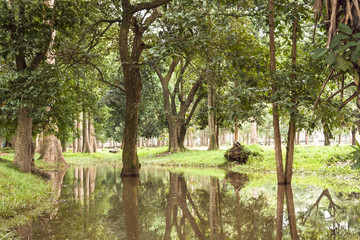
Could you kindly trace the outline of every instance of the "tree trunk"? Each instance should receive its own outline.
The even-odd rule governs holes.
[[[281,144],[281,138],[280,127],[279,114],[278,105],[275,99],[272,105],[273,120],[274,136],[275,151],[276,165],[277,177],[278,183],[284,183],[285,179],[283,167],[282,155]],[[277,93],[277,88],[275,80],[273,75],[275,74],[276,69],[275,46],[275,33],[274,16],[275,12],[274,7],[274,0],[268,0],[269,10],[269,33],[270,41],[269,45],[270,51],[270,69],[272,85],[272,94],[274,97]]]
[[[251,144],[257,144],[257,125],[256,121],[253,121],[251,124]]]
[[[60,140],[55,136],[53,135],[49,135],[44,137],[44,152],[43,161],[46,162],[51,163],[55,163],[58,165],[67,165],[62,153],[62,148]]]
[[[351,130],[352,140],[352,145],[356,145],[356,128],[354,125]]]
[[[324,136],[324,146],[330,146],[330,142],[329,133],[328,132],[324,130],[323,132]]]
[[[78,141],[76,137],[76,133],[74,130],[73,134],[73,153],[79,152],[78,151]],[[75,119],[74,124],[74,129],[75,131],[77,127],[77,122]]]
[[[191,144],[191,148],[194,148],[194,142],[193,131],[190,131],[190,138]]]
[[[78,131],[80,136],[79,137],[77,140],[78,141],[77,146],[77,152],[82,152],[83,147],[82,132],[82,117],[83,113],[81,113],[78,121],[77,122],[77,129]]]
[[[178,138],[178,145],[181,151],[182,151],[186,150],[184,142],[185,142],[185,140],[186,130],[187,130],[185,125],[183,124],[185,123],[178,123],[179,126],[177,127],[179,130],[178,135],[179,133]]]
[[[290,113],[290,117],[288,134],[288,138],[286,150],[286,155],[285,178],[285,183],[291,184],[292,175],[292,171],[294,155],[295,140],[296,134],[296,124],[297,120],[296,115],[296,111],[297,111],[294,99],[291,99],[292,105]],[[299,1],[295,0],[295,4],[294,13],[295,16],[293,21],[292,44],[292,67],[294,72],[292,73],[290,77],[295,81],[296,81],[296,76],[295,72],[296,68],[296,58],[297,52],[296,48],[297,40],[297,31],[298,27],[297,12],[298,2]],[[295,94],[293,94],[293,97],[295,97]]]
[[[168,119],[169,137],[169,152],[176,152],[180,151],[180,148],[178,142],[178,134],[180,130],[178,129],[179,125],[178,127],[176,120],[176,117],[172,116],[169,113],[167,117]]]
[[[216,122],[215,109],[215,105],[216,91],[215,87],[213,83],[209,77],[208,82],[207,90],[208,104],[208,118],[209,138],[209,145],[208,150],[217,150],[219,147],[216,138],[216,125],[215,120]]]
[[[88,126],[88,121],[85,111],[83,114],[83,142],[82,147],[83,145],[82,152],[85,153],[91,153],[90,143],[89,143]]]
[[[239,133],[237,123],[237,119],[235,122],[235,142],[239,142]]]
[[[300,143],[300,131],[298,131],[296,137],[296,144],[299,145]]]
[[[307,131],[306,130],[305,137],[305,145],[308,145],[309,143],[309,135]]]
[[[285,182],[290,184],[291,182],[292,176],[292,172],[294,153],[295,140],[296,130],[295,117],[292,113],[291,115],[289,125],[288,138],[286,150],[286,156],[285,175]]]
[[[138,65],[129,66],[128,63],[123,63],[123,68],[125,83],[126,91],[126,99],[125,122],[124,135],[123,137],[124,141],[124,145],[123,149],[122,156],[123,167],[121,175],[124,176],[138,176],[140,166],[137,154],[137,139],[138,117],[140,98],[142,86],[140,74],[140,70]]]
[[[92,149],[91,149],[93,153],[97,152],[97,143],[96,139],[95,130],[94,126],[93,121],[92,119],[89,119],[89,139],[91,143],[90,146],[91,144]]]
[[[34,158],[34,148],[32,140],[32,119],[29,115],[32,110],[28,108],[20,107],[19,112],[18,122],[16,134],[15,156],[13,162],[21,171],[26,172],[31,172],[32,163]]]

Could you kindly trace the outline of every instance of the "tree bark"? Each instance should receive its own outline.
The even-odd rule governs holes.
[[[275,155],[276,161],[276,165],[277,177],[278,183],[284,183],[285,179],[283,167],[282,155],[281,144],[281,134],[280,129],[279,114],[278,105],[276,99],[272,104],[273,123],[274,133]],[[269,45],[270,51],[270,70],[272,85],[272,96],[276,96],[277,92],[277,88],[273,74],[274,75],[276,71],[275,45],[275,33],[274,16],[275,12],[274,7],[274,0],[268,0],[269,10],[269,33],[270,41]]]
[[[308,131],[306,131],[305,136],[305,145],[308,145],[309,143],[309,135]]]
[[[77,137],[78,144],[77,142],[77,152],[82,152],[83,147],[82,132],[82,117],[83,113],[81,113],[78,121],[77,122],[77,130],[78,130],[80,134],[78,135],[80,135],[78,139]]]
[[[298,131],[296,135],[296,144],[299,145],[300,143],[300,131]]]
[[[329,133],[328,132],[324,130],[323,132],[324,136],[324,146],[330,146],[330,140]]]
[[[95,132],[94,124],[92,119],[89,119],[89,139],[91,143],[92,151],[93,153],[97,152],[97,142]]]
[[[356,145],[356,128],[354,125],[351,130],[352,140],[352,145]]]
[[[254,122],[251,122],[251,144],[257,144],[257,125],[256,121],[252,121]]]
[[[58,165],[67,165],[67,164],[62,153],[62,148],[60,140],[55,136],[53,135],[49,135],[44,137],[44,152],[43,161],[46,162],[51,163],[55,163]]]
[[[208,80],[208,90],[207,88],[208,96],[208,118],[209,138],[210,138],[208,150],[215,150],[219,149],[218,143],[216,137],[216,130],[215,117],[216,119],[214,108],[215,108],[215,104],[216,90],[214,85],[211,80]]]
[[[73,153],[76,153],[78,150],[78,141],[76,136],[76,132],[74,131],[73,134]],[[77,120],[75,120],[74,123],[74,130],[75,130],[76,130],[77,126]]]
[[[32,119],[29,115],[32,109],[28,108],[20,107],[19,111],[19,115],[17,125],[17,130],[15,150],[15,155],[13,163],[23,172],[31,172],[32,163],[34,158],[34,148],[32,140]]]
[[[83,129],[82,127],[83,133],[83,142],[82,147],[83,145],[82,152],[85,153],[91,153],[91,150],[89,140],[88,121],[85,111],[83,114]]]
[[[235,131],[235,142],[239,142],[239,133],[237,123],[237,119],[235,122],[235,127],[234,125]]]
[[[285,182],[289,184],[291,183],[292,175],[292,171],[294,155],[295,140],[296,134],[296,129],[297,115],[296,117],[297,108],[294,99],[291,99],[292,105],[290,113],[290,117],[288,134],[288,138],[286,150],[286,155],[285,178]],[[292,66],[294,73],[290,74],[293,81],[296,81],[296,76],[295,72],[296,68],[297,42],[297,36],[298,22],[297,17],[295,17],[293,21],[292,44]],[[297,15],[298,7],[298,2],[299,1],[295,0],[294,15],[296,16]],[[295,94],[292,95],[295,96]]]

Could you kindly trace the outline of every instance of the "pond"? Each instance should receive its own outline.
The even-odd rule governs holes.
[[[146,167],[141,168],[141,177],[121,179],[120,170],[105,166],[71,168],[67,172],[52,174],[56,202],[52,212],[28,224],[19,226],[16,231],[20,239],[160,239],[356,239],[360,239],[360,192],[357,185],[346,185],[335,179],[334,183],[318,178],[294,178],[293,186],[278,186],[274,175],[255,174],[249,175],[217,169],[173,169]]]

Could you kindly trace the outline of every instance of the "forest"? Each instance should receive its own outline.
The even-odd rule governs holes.
[[[360,133],[360,2],[356,0],[228,0],[92,0],[0,0],[0,239],[160,239],[358,239],[360,228],[355,216],[360,216],[359,193],[360,144],[356,141]],[[76,228],[82,224],[87,225],[81,230]]]

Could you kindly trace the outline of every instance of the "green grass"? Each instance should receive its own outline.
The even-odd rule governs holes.
[[[341,175],[345,176],[350,174],[352,178],[358,178],[359,176],[358,171],[351,170],[348,153],[353,149],[349,146],[296,146],[295,148],[293,168],[295,174],[312,174],[333,177]],[[269,150],[264,150],[263,155],[263,160],[256,158],[250,158],[249,162],[245,165],[240,165],[235,167],[236,171],[248,172],[255,171],[276,172],[275,154],[274,151],[267,148]],[[283,158],[285,161],[285,149],[283,146]]]
[[[166,153],[154,155],[153,154],[149,154],[140,158],[141,163],[144,164],[167,165],[186,166],[209,167],[216,167],[225,165],[227,162],[224,156],[225,151],[223,150],[211,151],[189,150],[187,151],[174,153],[172,154]]]
[[[11,159],[11,154],[2,156],[3,159],[0,159],[0,235],[4,235],[9,227],[15,226],[33,216],[50,209],[52,196],[51,185],[39,177],[28,173],[21,172],[15,168],[9,160],[3,160],[4,158]]]

